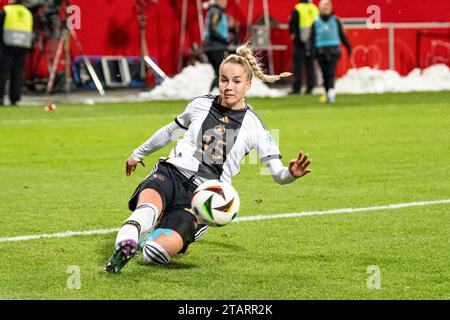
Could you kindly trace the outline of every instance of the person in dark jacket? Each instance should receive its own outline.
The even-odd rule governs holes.
[[[215,77],[211,85],[210,90],[211,92],[214,88],[218,88],[218,80],[220,64],[222,63],[230,43],[229,36],[229,17],[226,15],[225,10],[228,4],[228,0],[217,0],[213,1],[210,1],[206,17],[206,22],[204,46],[204,51],[207,56],[209,61],[213,68],[215,73]]]
[[[335,94],[334,85],[336,73],[336,66],[340,56],[340,45],[343,44],[347,50],[348,55],[351,56],[351,47],[344,33],[341,22],[334,14],[331,0],[321,0],[319,4],[320,15],[314,20],[311,36],[311,40],[314,46],[314,51],[322,72],[325,95],[321,97],[321,102],[334,103],[335,101]]]
[[[316,5],[310,2],[312,0],[300,0],[292,12],[289,23],[289,27],[291,38],[293,41],[293,53],[292,57],[294,80],[292,90],[292,94],[298,94],[301,92],[303,79],[303,70],[306,69],[306,94],[311,94],[315,84],[314,62],[312,52],[311,44],[309,40],[311,32],[311,28],[315,18],[319,15],[319,11]]]
[[[4,7],[0,14],[0,105],[4,105],[4,98],[7,79],[10,78],[10,87],[9,94],[11,105],[15,105],[21,100],[21,90],[25,56],[27,49],[32,48],[32,41],[33,19],[32,13],[22,4],[23,0],[17,0]]]

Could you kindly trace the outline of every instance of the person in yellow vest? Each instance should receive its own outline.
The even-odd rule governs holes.
[[[295,7],[291,15],[289,25],[290,32],[293,43],[293,54],[292,58],[293,62],[293,68],[294,80],[292,90],[292,94],[300,94],[302,87],[303,70],[306,69],[306,94],[311,94],[315,84],[314,63],[311,42],[309,41],[313,22],[319,14],[319,11],[316,5],[309,0],[300,0],[298,4]]]
[[[24,63],[26,51],[32,47],[33,21],[32,13],[22,4],[22,0],[10,1],[10,4],[4,7],[0,14],[0,105],[4,105],[4,98],[7,79],[10,78],[10,87],[9,94],[11,105],[17,105],[21,98],[21,91]]]

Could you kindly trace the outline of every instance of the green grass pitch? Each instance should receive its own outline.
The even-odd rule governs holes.
[[[221,228],[210,229],[205,237],[167,267],[145,266],[139,258],[130,262],[120,274],[111,275],[103,273],[103,267],[113,248],[115,233],[9,242],[0,242],[0,299],[450,299],[450,253],[449,249],[450,207],[449,203],[398,209],[240,222]],[[450,199],[450,92],[428,93],[338,96],[338,102],[332,106],[319,104],[316,97],[290,97],[278,99],[248,99],[270,129],[279,129],[279,141],[285,165],[302,148],[311,155],[313,173],[291,185],[279,186],[268,176],[259,174],[261,166],[245,164],[233,182],[241,197],[239,217],[374,206],[421,201]],[[146,168],[139,167],[132,177],[124,177],[124,161],[133,149],[184,109],[186,101],[83,105],[59,105],[57,111],[48,113],[37,107],[0,108],[0,238],[77,231],[117,228],[128,216],[127,201],[137,184],[148,174],[157,158],[168,154],[169,146],[146,159]],[[369,266],[379,266],[379,289],[369,289],[367,284],[373,276],[368,270]],[[80,273],[80,289],[72,287],[74,277],[69,266],[78,266]]]

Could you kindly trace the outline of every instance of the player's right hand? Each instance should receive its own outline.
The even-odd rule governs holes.
[[[132,172],[134,172],[136,169],[138,163],[141,163],[142,166],[145,167],[145,165],[143,161],[137,161],[130,156],[126,161],[126,176],[130,176]]]

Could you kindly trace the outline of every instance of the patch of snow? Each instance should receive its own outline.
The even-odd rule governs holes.
[[[210,64],[197,64],[194,66],[188,66],[182,70],[176,77],[165,79],[162,84],[147,92],[141,92],[139,97],[152,100],[160,99],[162,100],[169,99],[183,99],[188,100],[210,93],[209,89],[214,77],[214,71]],[[252,87],[247,94],[247,97],[272,97],[272,98],[285,96],[288,93],[284,90],[270,88],[260,80],[254,76],[252,83]],[[212,94],[218,94],[218,90],[213,90]]]

